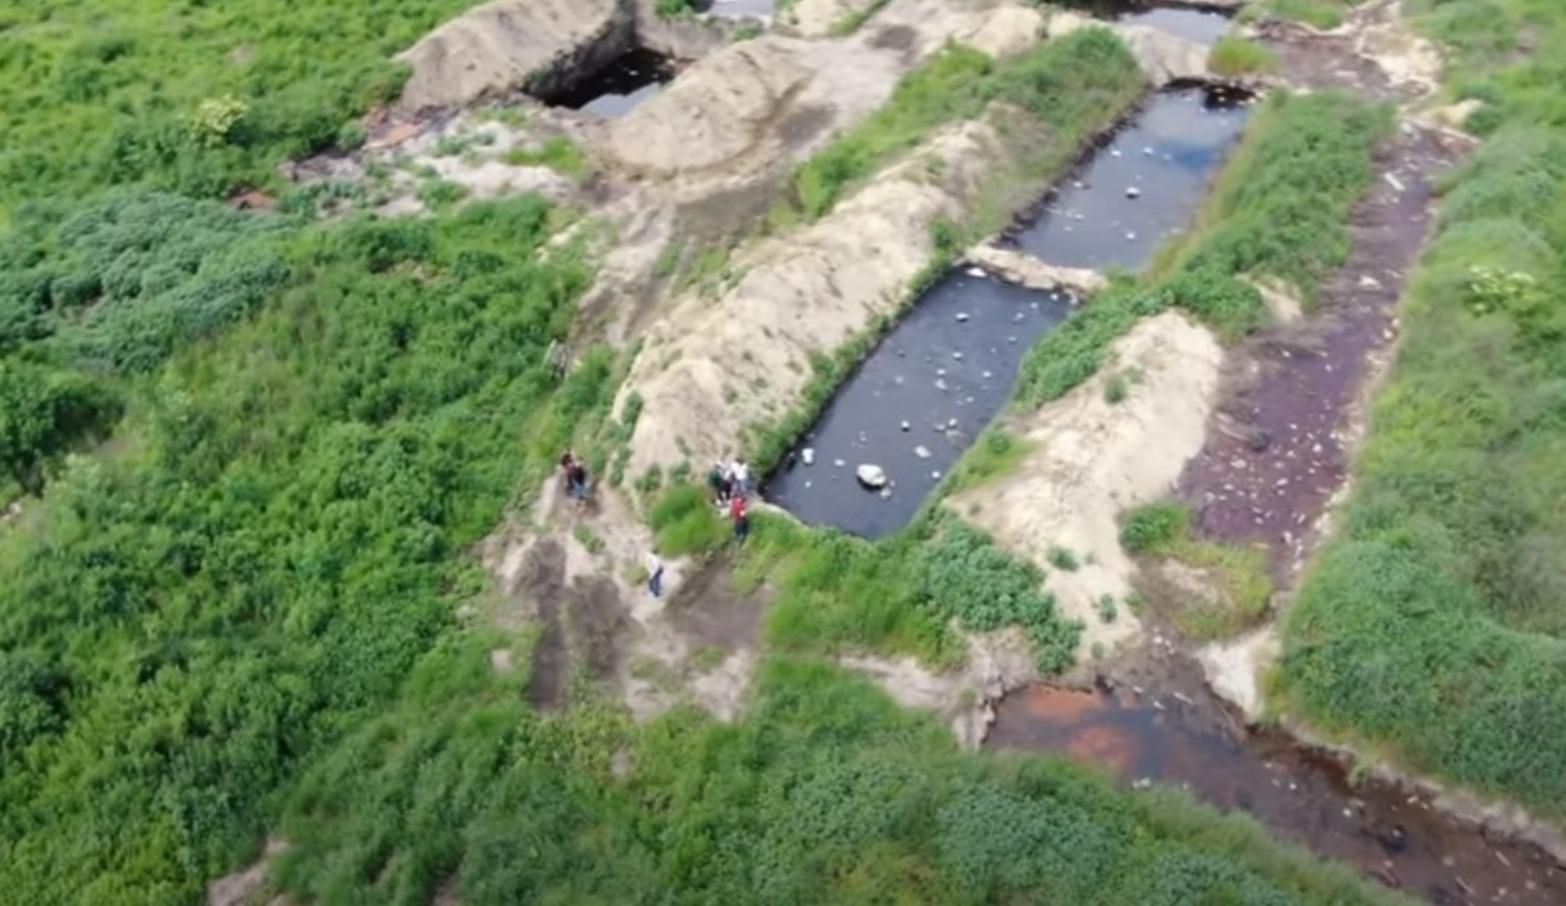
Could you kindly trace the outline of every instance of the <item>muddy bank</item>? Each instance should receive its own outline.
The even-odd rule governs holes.
[[[1103,768],[1137,788],[1150,782],[1179,786],[1221,809],[1246,811],[1281,838],[1303,844],[1315,853],[1351,864],[1384,884],[1442,906],[1489,903],[1544,906],[1566,902],[1566,871],[1536,847],[1488,840],[1480,831],[1443,815],[1423,796],[1371,779],[1356,785],[1344,765],[1273,732],[1246,733],[1192,680],[1142,692],[1131,689],[1080,691],[1034,686],[1003,699],[986,745],[988,749],[1059,753]]]
[[[1032,290],[1000,281],[977,268],[954,270],[923,295],[841,387],[815,426],[800,439],[764,492],[768,498],[810,524],[832,526],[863,537],[880,538],[903,527],[914,517],[930,493],[1010,397],[1023,356],[1034,343],[1069,316],[1075,298],[1067,292]],[[884,471],[889,483],[881,490],[866,487],[855,478],[856,468],[869,463]]]
[[[1432,222],[1433,179],[1450,165],[1457,153],[1442,134],[1406,127],[1375,160],[1375,183],[1351,214],[1352,253],[1344,267],[1321,288],[1319,302],[1306,320],[1270,329],[1254,337],[1234,357],[1203,451],[1188,465],[1178,485],[1178,495],[1196,511],[1202,534],[1228,543],[1263,543],[1269,550],[1276,578],[1288,582],[1312,547],[1319,519],[1347,478],[1363,421],[1371,379],[1386,368],[1395,341],[1397,304],[1406,277],[1415,264]]]
[[[1012,233],[1009,244],[1049,264],[1079,268],[1136,270],[1145,265],[1164,242],[1181,231],[1188,223],[1205,196],[1219,167],[1238,143],[1249,114],[1250,96],[1221,86],[1189,86],[1158,92],[1149,97],[1140,111],[1042,201],[1034,220]]]

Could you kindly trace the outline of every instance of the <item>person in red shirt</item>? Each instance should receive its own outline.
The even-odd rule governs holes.
[[[730,509],[730,515],[733,521],[735,539],[742,545],[748,536],[749,526],[747,505],[744,497],[737,494],[731,498]]]

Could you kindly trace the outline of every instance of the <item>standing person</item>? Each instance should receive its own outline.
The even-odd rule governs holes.
[[[730,513],[733,523],[735,540],[741,544],[747,540],[749,528],[748,511],[745,497],[739,494],[735,494],[730,505]]]
[[[587,469],[581,461],[574,458],[567,470],[568,485],[571,495],[577,502],[579,508],[585,507],[588,497],[588,489],[589,479]]]
[[[661,598],[664,569],[664,563],[654,550],[649,550],[646,556],[646,567],[649,575],[648,584],[649,591],[653,598]]]
[[[721,506],[727,505],[730,497],[732,484],[726,470],[721,462],[715,462],[707,476],[708,485],[714,496],[714,500]]]
[[[749,468],[745,460],[741,457],[736,459],[732,467],[733,481],[733,493],[741,497],[748,497],[750,492],[750,475]]]

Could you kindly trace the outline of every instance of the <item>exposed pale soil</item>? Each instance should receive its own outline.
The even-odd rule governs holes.
[[[1169,312],[1141,322],[1115,344],[1104,368],[1061,399],[1011,421],[1009,428],[1034,446],[1014,474],[957,495],[946,502],[953,511],[990,533],[1002,545],[1047,570],[1047,586],[1066,615],[1084,624],[1083,653],[1098,645],[1110,650],[1141,638],[1141,621],[1124,605],[1137,567],[1120,547],[1118,518],[1124,510],[1166,496],[1187,460],[1202,446],[1205,424],[1216,398],[1223,353],[1214,335],[1179,312]],[[1142,375],[1121,403],[1108,403],[1104,389],[1112,375],[1132,369]],[[1071,551],[1080,565],[1074,572],[1049,567],[1049,552],[1056,547]],[[1099,601],[1105,594],[1116,600],[1118,615],[1111,623],[1100,618]]]

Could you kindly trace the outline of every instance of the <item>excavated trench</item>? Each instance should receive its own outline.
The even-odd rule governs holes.
[[[1234,10],[1225,6],[1196,3],[1172,3],[1140,2],[1136,0],[1078,0],[1066,4],[1069,8],[1082,11],[1104,20],[1126,25],[1144,25],[1159,29],[1181,38],[1205,45],[1214,45],[1230,30]]]
[[[1058,753],[1100,766],[1136,789],[1154,783],[1181,787],[1222,810],[1244,810],[1278,836],[1303,845],[1319,855],[1347,863],[1385,884],[1440,906],[1489,903],[1541,906],[1566,902],[1566,870],[1536,846],[1489,839],[1479,830],[1455,821],[1431,805],[1429,798],[1372,778],[1356,782],[1343,764],[1276,731],[1249,732],[1237,726],[1195,675],[1187,682],[1144,692],[1127,687],[1079,691],[1037,685],[1006,697],[997,707],[997,719],[986,742],[987,749]]]
[[[1192,85],[1172,88],[1151,95],[1138,114],[1114,135],[1110,142],[1044,198],[1035,218],[1012,235],[1010,244],[1050,264],[1070,267],[1138,270],[1146,264],[1161,245],[1184,228],[1205,197],[1214,173],[1238,142],[1248,118],[1251,95],[1225,86]]]
[[[838,391],[818,422],[801,438],[766,487],[767,497],[809,524],[830,526],[867,538],[883,537],[908,525],[937,484],[1010,397],[1024,355],[1031,346],[1067,317],[1075,300],[1065,289],[1038,290],[1005,283],[977,268],[954,270],[922,296]],[[1184,226],[1200,205],[1215,172],[1237,142],[1246,120],[1248,96],[1222,87],[1183,86],[1155,93],[1066,179],[1065,188],[1048,194],[1010,241],[1049,265],[1136,269],[1145,266],[1161,243]],[[873,466],[885,475],[885,486],[860,480],[862,466]]]
[[[553,105],[578,110],[608,119],[621,117],[659,93],[677,75],[677,66],[670,58],[643,47],[633,47],[590,75],[576,82],[571,88],[552,97]]]

